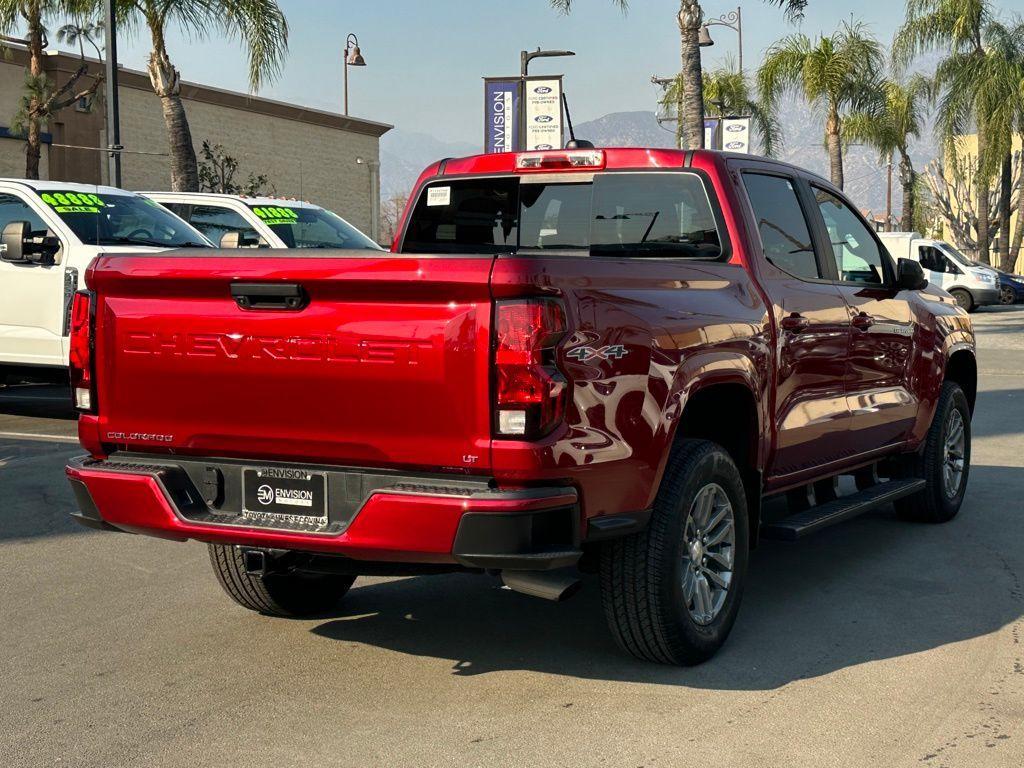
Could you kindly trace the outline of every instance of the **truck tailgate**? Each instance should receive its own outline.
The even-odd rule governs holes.
[[[490,465],[489,347],[491,312],[489,285],[492,257],[423,257],[324,251],[319,257],[195,255],[100,257],[89,275],[89,287],[97,293],[95,351],[100,437],[105,443],[123,448],[197,455],[389,467],[436,467],[484,470]],[[261,308],[260,286],[298,286],[305,299],[301,308]],[[231,295],[256,294],[249,303]]]

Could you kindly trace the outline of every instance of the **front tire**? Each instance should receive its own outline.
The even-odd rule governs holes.
[[[969,313],[973,313],[977,308],[972,296],[968,291],[961,289],[954,289],[950,291],[950,293],[960,307]]]
[[[693,665],[709,659],[724,643],[738,614],[748,563],[749,524],[743,483],[736,465],[722,447],[708,441],[684,440],[673,448],[647,530],[606,544],[601,551],[601,595],[607,622],[619,646],[637,658],[666,664]]]
[[[957,383],[947,381],[943,384],[934,416],[922,449],[910,459],[909,476],[926,479],[926,487],[917,494],[895,502],[897,512],[904,518],[921,522],[942,523],[952,520],[957,514],[963,502],[969,477],[971,449],[971,415],[968,400]]]
[[[260,576],[247,573],[244,564],[242,548],[230,545],[208,544],[209,554],[214,572],[222,588],[235,602],[246,608],[266,615],[293,618],[321,615],[333,609],[353,584],[355,576],[333,574],[273,573]]]
[[[1000,290],[1000,304],[1006,306],[1015,304],[1016,296],[1014,290],[1008,286],[1002,286]]]

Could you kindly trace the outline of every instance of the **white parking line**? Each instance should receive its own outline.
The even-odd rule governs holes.
[[[77,437],[62,435],[52,435],[35,433],[13,432],[0,431],[0,439],[4,438],[23,439],[51,442],[72,443],[77,444],[79,441]]]

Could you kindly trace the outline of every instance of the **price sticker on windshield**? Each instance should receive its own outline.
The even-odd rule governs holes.
[[[451,186],[445,186],[441,187],[432,187],[427,190],[427,207],[446,206],[450,205],[451,199]]]
[[[291,208],[272,206],[262,206],[251,209],[266,225],[272,226],[286,224],[294,224],[298,222],[299,217],[297,212]]]
[[[70,213],[78,213],[99,214],[106,205],[103,199],[93,193],[88,193],[64,191],[65,192],[46,192],[41,194],[41,199],[59,214]]]

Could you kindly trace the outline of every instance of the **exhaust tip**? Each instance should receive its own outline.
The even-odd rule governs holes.
[[[582,585],[574,570],[550,571],[512,571],[504,570],[501,575],[504,584],[511,589],[520,593],[556,602],[564,601],[577,593]]]

